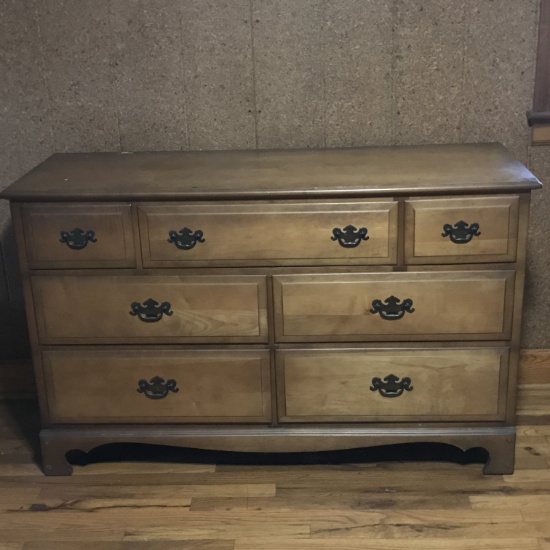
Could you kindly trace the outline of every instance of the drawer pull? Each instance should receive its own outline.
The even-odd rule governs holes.
[[[331,240],[335,241],[337,240],[342,247],[349,248],[354,248],[358,246],[362,240],[365,241],[369,239],[367,235],[368,230],[365,228],[358,229],[352,225],[348,225],[342,230],[339,228],[334,228]]]
[[[74,250],[80,250],[85,248],[89,241],[93,243],[97,242],[97,238],[95,236],[95,232],[92,230],[85,231],[79,228],[76,228],[71,231],[60,231],[60,237],[61,237],[59,242],[64,243],[70,248]]]
[[[373,300],[372,304],[373,308],[369,311],[373,314],[379,313],[382,318],[386,320],[397,320],[402,318],[406,312],[410,313],[414,312],[413,303],[412,299],[406,299],[400,303],[398,298],[394,296],[391,296],[383,301],[377,299]]]
[[[200,229],[193,232],[190,228],[184,227],[178,232],[173,230],[169,231],[169,236],[168,243],[174,243],[177,248],[184,250],[188,250],[194,248],[197,242],[204,243],[203,233]]]
[[[160,304],[151,298],[150,298],[144,302],[143,305],[138,302],[133,302],[131,305],[131,310],[130,315],[134,316],[138,316],[139,319],[144,322],[159,322],[165,313],[168,317],[172,315],[171,306],[169,302],[163,302]]]
[[[161,399],[166,397],[170,391],[174,393],[178,393],[177,383],[173,378],[166,381],[162,378],[158,376],[155,376],[148,382],[144,379],[139,380],[137,392],[142,393],[147,397],[151,399]]]
[[[412,391],[411,379],[409,377],[405,377],[400,380],[397,376],[390,374],[383,379],[376,377],[372,379],[372,385],[370,388],[371,391],[377,391],[384,397],[392,398],[401,396],[404,391]]]
[[[474,236],[478,236],[480,235],[478,223],[473,223],[469,225],[465,222],[461,220],[452,226],[446,223],[443,227],[442,237],[446,237],[449,236],[452,242],[458,244],[465,244],[471,241]]]

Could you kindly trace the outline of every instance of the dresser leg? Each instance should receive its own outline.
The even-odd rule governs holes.
[[[494,475],[513,474],[514,470],[515,444],[515,435],[509,435],[492,438],[490,443],[489,441],[482,446],[489,452],[489,458],[483,469],[484,474]]]
[[[66,458],[67,449],[59,440],[43,438],[41,434],[41,446],[43,466],[43,471],[46,476],[68,476],[72,474],[73,469]]]

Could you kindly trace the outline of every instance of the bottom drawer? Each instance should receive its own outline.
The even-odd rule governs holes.
[[[342,349],[286,350],[278,352],[277,365],[279,421],[296,422],[386,421],[391,422],[460,420],[464,421],[503,420],[505,416],[509,353],[509,348],[467,348],[415,349]]]
[[[110,423],[184,422],[195,423],[218,422],[267,422],[271,421],[269,352],[261,350],[180,351],[179,350],[110,350],[44,351],[42,355],[50,420],[54,423]]]

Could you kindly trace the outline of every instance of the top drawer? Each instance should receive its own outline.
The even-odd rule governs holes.
[[[25,237],[28,263],[31,269],[132,267],[136,266],[133,233],[129,204],[26,204],[21,207],[21,214]]]
[[[164,267],[190,265],[272,265],[387,264],[396,262],[397,232],[397,203],[375,200],[366,202],[317,202],[242,203],[141,205],[138,209],[144,267]]]
[[[519,198],[515,196],[494,196],[492,197],[471,197],[410,200],[406,202],[406,223],[405,256],[407,263],[412,264],[503,262],[513,262],[516,258]]]

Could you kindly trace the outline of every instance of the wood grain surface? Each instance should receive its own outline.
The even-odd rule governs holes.
[[[406,202],[406,219],[405,254],[407,263],[421,264],[426,263],[451,263],[512,262],[516,260],[518,213],[518,197],[499,196],[497,197],[470,197],[435,199],[411,200]],[[462,220],[469,226],[476,223],[479,227],[477,234],[467,243],[454,243],[449,236],[444,236],[444,226],[449,225],[453,227]]]
[[[501,144],[475,144],[311,150],[167,152],[56,154],[1,193],[1,197],[13,200],[153,200],[261,198],[268,195],[274,198],[340,196],[357,196],[430,193],[439,194],[473,192],[515,192],[541,187],[538,179],[510,155]]]
[[[274,295],[277,337],[282,341],[299,341],[305,337],[311,340],[356,340],[371,341],[375,339],[411,340],[418,339],[504,339],[509,337],[514,271],[471,271],[458,271],[354,274],[284,275],[274,277]],[[399,319],[388,320],[373,311],[373,300],[385,301],[392,296],[397,297],[399,301],[412,300],[412,309]]]
[[[219,338],[261,342],[267,340],[266,284],[263,276],[171,276],[167,274],[160,276],[92,276],[32,276],[32,285],[38,323],[39,338],[42,343],[116,343],[141,341],[149,343],[162,342],[185,342],[193,339],[214,343]],[[158,304],[169,303],[170,309],[157,322],[143,322],[138,315],[131,316],[131,305],[136,302],[142,305],[151,298]]]
[[[29,268],[40,269],[102,267],[108,268],[123,267],[136,267],[136,263],[130,205],[119,205],[33,204],[21,206],[21,213],[24,226],[26,246]],[[62,232],[72,232],[76,227],[86,232],[92,229],[94,242],[88,242],[83,249],[72,249],[59,239]]]
[[[270,365],[269,352],[265,350],[246,351],[230,350],[207,351],[177,350],[151,350],[143,347],[135,350],[99,350],[90,349],[46,351],[42,353],[51,421],[60,423],[121,422],[131,423],[180,422],[260,422],[267,423],[271,422],[270,387]],[[175,391],[168,390],[164,398],[148,399],[144,392],[138,392],[138,380],[149,382],[155,377],[160,377],[165,381],[174,380]]]
[[[269,203],[185,204],[138,206],[138,212],[145,267],[168,267],[190,265],[243,265],[243,261],[258,265],[308,265],[353,263],[366,265],[395,263],[397,255],[397,202],[372,200],[368,201],[346,202],[326,201]],[[184,227],[203,232],[204,243],[197,243],[191,250],[181,250],[167,240],[170,230],[180,231]],[[342,230],[351,224],[358,230],[367,229],[366,239],[353,248],[343,247],[333,236],[334,228]]]
[[[284,420],[307,421],[373,421],[502,420],[505,409],[505,393],[509,350],[504,348],[496,349],[417,349],[404,350],[296,350],[279,352],[279,370],[277,380],[282,386],[279,396],[280,413]],[[410,379],[410,389],[395,397],[385,397],[381,392],[372,390],[374,377],[382,379],[392,374],[401,380],[406,377]]]

